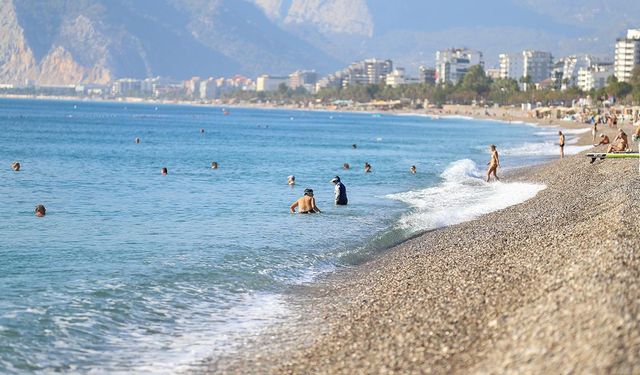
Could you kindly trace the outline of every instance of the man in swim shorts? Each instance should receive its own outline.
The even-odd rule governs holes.
[[[558,132],[559,138],[560,154],[561,158],[564,158],[564,152],[565,140],[565,136],[561,131]]]
[[[290,212],[294,214],[297,207],[299,214],[304,214],[321,213],[320,209],[317,207],[313,191],[313,190],[308,188],[304,190],[304,196],[299,199],[290,206]]]
[[[490,148],[491,155],[491,159],[489,163],[487,163],[489,166],[487,173],[487,182],[490,182],[490,178],[492,174],[497,179],[495,180],[499,181],[499,179],[497,175],[497,170],[500,165],[499,158],[499,156],[495,145],[491,145]]]

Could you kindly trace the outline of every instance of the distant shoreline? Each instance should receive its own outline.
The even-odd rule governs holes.
[[[533,118],[519,108],[503,107],[486,109],[482,107],[467,105],[444,105],[441,110],[427,109],[417,110],[413,109],[380,111],[360,110],[351,108],[302,108],[291,105],[278,106],[262,104],[249,104],[245,103],[235,104],[202,103],[191,101],[177,101],[129,98],[123,98],[122,100],[110,99],[82,98],[63,96],[0,95],[0,99],[33,100],[69,102],[79,102],[125,104],[170,105],[213,108],[279,110],[324,112],[331,113],[346,113],[369,114],[427,116],[434,118],[441,117],[466,117],[478,120],[498,121],[507,123],[516,122],[541,126],[561,127],[568,129],[583,129],[589,126],[585,124],[581,124],[571,121],[567,121]],[[587,145],[592,143],[586,141],[588,137],[581,137],[578,141],[578,145]],[[485,115],[486,110],[491,116]]]

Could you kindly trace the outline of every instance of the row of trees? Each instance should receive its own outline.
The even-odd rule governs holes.
[[[534,102],[540,102],[550,104],[569,104],[574,100],[589,95],[596,99],[614,97],[620,102],[640,104],[640,66],[635,68],[630,82],[618,82],[615,77],[611,77],[604,88],[585,93],[576,87],[571,87],[566,90],[551,89],[537,89],[526,76],[519,82],[513,79],[490,79],[480,65],[471,67],[462,79],[455,85],[449,84],[431,84],[427,83],[404,85],[393,87],[384,84],[374,85],[357,85],[345,87],[332,87],[326,88],[313,95],[300,88],[293,90],[282,84],[276,92],[242,92],[230,94],[223,99],[234,98],[244,100],[289,102],[311,101],[319,99],[326,103],[336,100],[349,100],[362,103],[377,100],[391,100],[406,99],[416,102],[428,101],[434,104],[454,103],[459,104],[468,104],[472,102],[498,103],[506,105]],[[527,90],[521,90],[521,86],[526,86]]]

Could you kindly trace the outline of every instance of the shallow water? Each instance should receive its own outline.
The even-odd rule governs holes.
[[[235,109],[226,117],[220,108],[131,104],[0,100],[0,260],[0,373],[68,371],[73,372],[170,372],[186,368],[213,352],[223,350],[241,337],[287,312],[278,295],[290,285],[312,281],[315,275],[358,262],[420,231],[465,220],[532,197],[542,187],[530,184],[486,184],[481,180],[489,143],[505,149],[502,167],[513,167],[543,161],[555,136],[536,127],[459,119],[296,111]],[[290,215],[287,208],[308,187],[314,188],[322,215]],[[331,178],[339,174],[348,188],[349,207],[333,207]],[[32,210],[40,202],[48,208],[46,218],[35,218]],[[13,161],[21,161],[22,171],[15,173],[9,168]],[[287,187],[287,175],[295,174],[298,185]],[[363,163],[372,163],[373,173],[363,174]],[[220,163],[218,171],[208,168],[213,160]],[[417,165],[417,175],[408,173],[410,165]],[[353,167],[349,172],[341,169],[346,161]],[[170,171],[166,177],[159,173],[164,165]]]

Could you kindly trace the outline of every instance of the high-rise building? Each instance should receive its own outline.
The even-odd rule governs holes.
[[[317,73],[314,71],[303,71],[299,70],[289,75],[289,80],[288,84],[290,88],[295,90],[300,87],[307,89],[307,91],[315,91],[315,85],[317,82]]]
[[[529,77],[531,83],[539,83],[551,77],[553,62],[552,55],[548,52],[525,50],[520,53],[506,54],[499,55],[500,61],[500,78],[509,78],[519,80],[524,77]]]
[[[419,82],[422,83],[426,83],[435,84],[436,71],[435,68],[431,68],[424,66],[420,66],[419,69]]]
[[[607,79],[614,74],[614,65],[611,63],[601,63],[599,64],[595,64],[589,67],[579,69],[577,79],[577,87],[584,91],[589,91],[593,89],[599,89],[605,87],[607,83]]]
[[[615,47],[615,59],[614,74],[619,81],[626,82],[630,80],[634,67],[640,65],[640,29],[629,29],[626,38],[617,39]]]
[[[454,48],[436,52],[436,81],[439,83],[444,83],[448,82],[455,84],[465,75],[471,66],[476,65],[484,66],[483,56],[481,52],[467,49]]]
[[[578,84],[578,74],[581,69],[588,69],[600,63],[605,64],[594,57],[589,55],[573,55],[558,59],[554,66],[552,76],[555,81],[555,87],[558,89],[565,90],[570,87],[577,86]]]
[[[287,85],[289,81],[289,77],[283,77],[266,75],[262,75],[257,78],[256,85],[256,91],[260,92],[273,91],[277,91],[281,84]]]
[[[388,74],[390,74],[393,70],[393,62],[389,60],[369,59],[367,60],[359,61],[352,64],[346,69],[344,78],[343,79],[343,86],[356,85],[374,85],[384,83]]]
[[[111,90],[113,95],[119,96],[140,95],[142,92],[142,81],[137,79],[123,78],[124,79],[119,79],[113,82]]]

